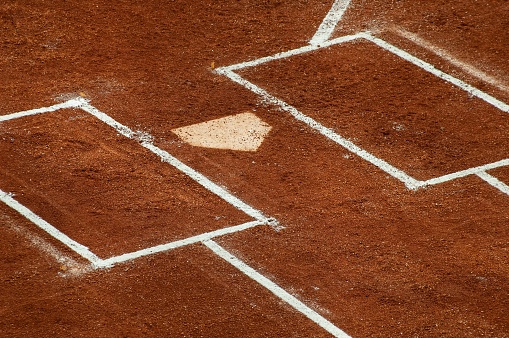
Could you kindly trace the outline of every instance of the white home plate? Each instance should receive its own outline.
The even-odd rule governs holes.
[[[272,128],[272,127],[260,119],[253,113],[248,112],[239,114],[192,125],[171,130],[183,141],[193,146],[209,148],[234,150],[243,151],[256,151],[262,143]]]

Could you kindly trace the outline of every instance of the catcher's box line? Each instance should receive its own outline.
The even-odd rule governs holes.
[[[456,179],[485,172],[490,170],[509,165],[509,159],[504,159],[499,161],[480,166],[471,168],[442,176],[428,180],[420,182],[420,186],[434,185],[444,183]]]
[[[354,144],[331,129],[324,126],[317,121],[304,114],[294,107],[272,95],[263,89],[245,79],[234,71],[256,66],[268,62],[314,51],[324,48],[362,38],[369,41],[409,62],[458,87],[505,112],[509,112],[509,105],[478,89],[436,68],[430,64],[380,39],[373,36],[368,32],[362,32],[330,40],[320,46],[307,46],[254,60],[217,68],[216,72],[229,78],[233,81],[252,91],[262,97],[264,101],[276,105],[313,129],[374,165],[405,184],[407,188],[414,190],[427,186],[443,183],[459,178],[484,172],[491,169],[509,165],[509,159],[504,159],[499,161],[426,180],[418,180]]]
[[[180,240],[151,247],[117,256],[111,257],[107,259],[101,260],[97,266],[97,268],[106,268],[111,267],[117,264],[129,261],[146,256],[171,250],[177,248],[206,241],[221,236],[238,232],[261,225],[266,224],[259,221],[246,222],[246,223],[213,231],[190,237]]]

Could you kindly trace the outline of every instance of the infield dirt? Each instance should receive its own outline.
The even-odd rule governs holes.
[[[353,337],[508,337],[509,286],[509,197],[474,175],[417,191],[407,190],[402,183],[318,134],[211,69],[278,53],[306,45],[330,7],[331,1],[112,1],[72,1],[15,1],[0,5],[0,115],[46,106],[77,96],[87,97],[94,106],[130,128],[153,134],[155,144],[185,162],[251,205],[278,219],[284,230],[265,226],[220,238],[217,242],[297,297]],[[132,261],[109,269],[75,275],[31,243],[21,227],[80,263],[85,263],[52,238],[5,206],[0,204],[0,337],[109,337],[328,337],[325,331],[199,244]],[[106,256],[251,220],[151,154],[78,110],[67,110],[0,123],[0,189],[15,192],[16,197],[59,227]],[[360,43],[328,49],[246,70],[245,76],[416,177],[424,179],[507,157],[509,116],[373,46]],[[368,30],[507,103],[509,92],[486,83],[393,32],[393,27],[404,27],[508,85],[509,81],[509,5],[504,1],[477,2],[353,1],[332,37]],[[273,128],[256,153],[191,147],[178,139],[172,129],[246,112],[253,113]],[[509,185],[509,170],[501,168],[489,172]]]

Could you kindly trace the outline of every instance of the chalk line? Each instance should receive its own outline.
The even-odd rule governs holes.
[[[212,240],[207,240],[202,243],[220,257],[235,267],[247,276],[260,284],[276,296],[310,319],[335,337],[347,338],[349,336],[343,331],[312,309],[269,279],[258,272],[236,257]]]
[[[354,40],[362,37],[362,34],[354,34],[336,38],[325,42],[320,45],[309,45],[295,49],[283,52],[277,53],[273,55],[264,57],[249,61],[239,63],[228,66],[219,67],[214,70],[218,73],[223,75],[227,71],[235,71],[241,69],[255,66],[259,65],[276,60],[283,59],[293,56],[310,52],[314,51],[334,45]]]
[[[325,17],[317,30],[315,34],[309,42],[312,45],[318,45],[328,40],[350,4],[350,0],[335,0],[331,8]]]
[[[379,38],[373,36],[366,32],[358,34],[364,38],[376,44],[384,49],[421,68],[446,81],[451,83],[464,90],[472,95],[477,97],[505,112],[509,112],[509,105],[482,91],[468,84],[463,81],[444,72],[436,68],[432,65],[418,58]]]
[[[492,76],[465,62],[458,59],[448,52],[443,49],[436,46],[414,33],[408,31],[401,27],[392,27],[389,29],[402,37],[407,39],[424,48],[454,65],[469,74],[506,92],[509,92],[509,87],[500,80]]]
[[[476,174],[476,175],[491,185],[499,190],[503,193],[509,195],[509,186],[486,172],[480,172]]]
[[[36,248],[55,259],[58,263],[62,264],[64,269],[59,273],[63,276],[77,276],[89,272],[92,268],[90,264],[80,263],[63,253],[45,239],[28,230],[23,227],[18,225],[7,216],[3,215],[0,215],[0,219],[6,226],[6,227],[15,232],[28,239],[29,242]]]
[[[230,70],[222,70],[222,74],[228,77],[233,81],[261,96],[265,101],[278,106],[285,111],[291,114],[296,119],[306,124],[311,128],[355,154],[404,183],[410,189],[416,189],[421,185],[421,181],[416,180],[401,170],[391,165],[385,161],[371,154],[340,135],[331,129],[324,126],[310,117],[302,113],[294,107],[279,99],[273,96],[263,89],[244,79],[244,78]]]
[[[231,194],[227,190],[212,182],[206,177],[178,160],[167,152],[150,143],[142,143],[142,146],[150,150],[161,158],[165,162],[169,163],[189,176],[204,187],[229,203],[241,211],[263,223],[271,222],[271,219],[267,218],[262,212],[252,207]]]
[[[23,117],[28,116],[56,111],[62,109],[71,108],[75,108],[79,107],[81,103],[80,103],[79,99],[72,99],[61,103],[46,107],[23,111],[11,114],[5,115],[0,116],[0,122],[6,121]]]
[[[173,249],[192,244],[212,239],[212,238],[238,232],[264,224],[264,223],[257,221],[252,221],[246,223],[209,232],[172,242],[159,245],[133,252],[124,254],[106,259],[102,260],[97,268],[108,268],[117,264],[133,260],[142,257],[167,251]]]
[[[95,266],[100,265],[101,259],[94,254],[86,247],[75,241],[57,229],[17,201],[9,194],[1,190],[0,191],[0,200],[26,218],[53,237],[90,262]]]
[[[509,165],[509,159],[504,159],[499,161],[480,166],[467,169],[438,177],[424,181],[419,182],[419,187],[434,185],[447,182],[456,179],[465,177],[471,175],[476,175],[483,172],[500,167],[507,166]]]

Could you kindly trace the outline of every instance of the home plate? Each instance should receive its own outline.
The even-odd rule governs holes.
[[[239,114],[179,128],[173,129],[172,132],[176,134],[181,140],[193,146],[218,149],[224,149],[242,151],[256,151],[260,146],[272,128],[272,127],[263,121],[254,114],[249,112]]]

